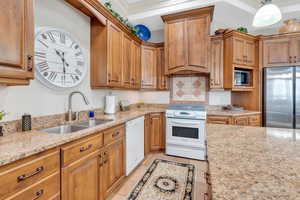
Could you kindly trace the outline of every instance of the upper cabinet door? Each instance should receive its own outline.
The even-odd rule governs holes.
[[[156,48],[143,46],[142,49],[142,88],[149,89],[156,89],[157,71],[157,60],[156,56],[157,56],[156,52]]]
[[[168,78],[165,74],[165,64],[164,60],[165,60],[164,48],[162,47],[157,49],[157,85],[157,89],[162,90],[168,90],[169,88]]]
[[[165,35],[166,44],[165,42],[166,60],[166,64],[168,71],[172,73],[184,68],[186,64],[186,60],[185,53],[186,55],[185,44],[185,20],[178,20],[180,21],[170,22],[165,26],[165,31],[166,37]]]
[[[240,38],[235,38],[234,36],[233,41],[233,62],[234,64],[243,65],[245,62],[245,55],[244,44],[244,40]]]
[[[245,40],[244,43],[244,63],[245,65],[254,66],[256,65],[256,46],[255,41]]]
[[[223,68],[224,70],[223,60],[224,56],[223,58],[224,52],[223,54],[224,49],[223,47],[224,43],[223,41],[223,37],[219,37],[221,38],[213,38],[211,42],[211,60],[210,65],[211,63],[210,70],[210,88],[215,89],[222,89],[223,87]]]
[[[263,42],[264,47],[263,48],[263,67],[282,66],[287,66],[291,65],[292,61],[291,50],[291,43],[290,38],[279,38],[281,39],[277,39],[267,40]]]
[[[141,87],[141,45],[138,43],[134,41],[132,43],[132,64],[131,71],[132,79],[131,77],[132,82],[131,83],[133,88],[138,89]]]
[[[20,79],[15,81],[15,85],[22,84],[22,80],[33,78],[33,69],[34,35],[34,31],[33,0],[1,0],[0,3],[1,10],[0,15],[0,77],[0,83],[9,84],[14,85],[12,81],[6,79]]]
[[[121,30],[113,24],[109,22],[108,25],[108,75],[107,73],[108,77],[109,86],[119,86],[119,88],[122,84],[122,77],[123,72],[122,67],[123,63],[122,61],[123,57],[122,52],[123,34]]]
[[[297,38],[292,39],[292,46],[293,44],[292,50],[293,52],[291,56],[292,56],[292,62],[296,64],[294,65],[300,65],[300,37],[295,37]]]
[[[128,36],[125,33],[123,36],[123,66],[122,64],[123,70],[123,86],[130,89],[132,80],[132,73],[131,75],[132,69],[131,71],[132,65],[132,57],[131,53],[132,53],[131,49],[132,39]]]
[[[208,37],[210,29],[209,27],[210,25],[210,21],[209,17],[205,16],[199,16],[201,17],[192,18],[188,18],[186,24],[187,22],[187,38],[186,36],[187,44],[187,62],[188,60],[187,66],[187,70],[202,71],[208,71],[209,57],[209,47],[210,41]]]

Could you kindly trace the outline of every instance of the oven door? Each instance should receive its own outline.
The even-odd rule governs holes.
[[[167,135],[166,140],[167,138],[167,143],[187,146],[198,146],[199,148],[199,144],[204,144],[205,142],[205,120],[199,120],[183,119],[171,118],[167,118],[167,124],[166,131]]]

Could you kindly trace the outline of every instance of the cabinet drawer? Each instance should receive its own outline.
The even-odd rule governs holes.
[[[62,155],[62,162],[64,166],[65,166],[71,163],[72,162],[77,160],[83,156],[87,155],[95,151],[103,146],[103,135],[104,134],[100,133],[98,135],[77,141],[68,145],[67,145],[61,149]]]
[[[223,116],[208,116],[207,123],[216,124],[231,124],[231,117]]]
[[[249,125],[252,126],[261,126],[261,119],[260,115],[252,115],[254,116],[249,116]]]
[[[241,117],[235,117],[234,120],[234,124],[236,125],[245,126],[249,125],[249,120],[248,116],[243,116]]]
[[[55,151],[44,155],[38,155],[34,157],[35,159],[30,160],[26,162],[19,164],[18,163],[6,166],[4,171],[0,169],[0,181],[1,185],[0,190],[0,200],[4,199],[30,186],[56,172],[60,170],[60,165],[59,152]]]
[[[124,125],[119,125],[121,126],[117,126],[113,128],[109,129],[108,130],[104,132],[104,143],[105,145],[110,143],[119,138],[124,136],[125,132],[125,128]]]
[[[57,172],[56,173],[37,183],[33,185],[19,193],[8,198],[5,200],[22,200],[26,199],[31,200],[59,200],[60,198],[60,174],[61,173]]]

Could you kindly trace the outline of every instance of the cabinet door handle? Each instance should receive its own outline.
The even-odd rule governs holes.
[[[44,193],[44,190],[42,189],[36,192],[36,197],[31,200],[36,200],[40,198]]]
[[[103,155],[104,155],[103,165],[104,164],[106,164],[108,160],[107,155],[107,153],[105,151]]]
[[[103,157],[101,153],[99,156],[100,162],[100,166],[103,166]]]
[[[91,148],[92,148],[93,145],[91,144],[87,145],[89,146],[83,147],[80,148],[80,152],[83,152],[89,150]]]
[[[292,63],[292,56],[289,56],[289,63]]]
[[[294,62],[297,63],[297,56],[294,56]]]
[[[205,193],[204,196],[204,200],[209,200],[209,198],[208,193]]]
[[[113,132],[112,137],[116,137],[121,133],[119,131],[114,133]]]
[[[210,174],[209,173],[205,173],[205,177],[208,185],[211,185],[210,176]]]
[[[27,71],[32,72],[33,70],[33,56],[29,55],[27,57]]]
[[[21,182],[40,173],[44,170],[44,167],[43,166],[39,167],[35,170],[36,171],[28,175],[24,174],[20,176],[17,177],[17,181],[20,182]]]

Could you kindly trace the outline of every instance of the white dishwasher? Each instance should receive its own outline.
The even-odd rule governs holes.
[[[141,117],[127,122],[126,125],[126,175],[127,177],[144,158],[144,117]]]

